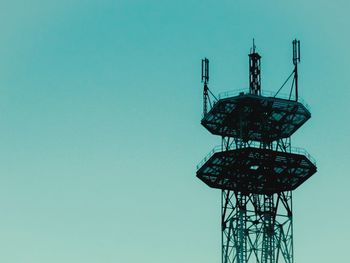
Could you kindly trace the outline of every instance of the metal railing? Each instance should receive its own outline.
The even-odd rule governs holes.
[[[222,145],[218,145],[213,148],[196,166],[197,170],[205,164],[215,153],[222,152],[229,150],[233,150],[238,149],[238,147],[235,146],[237,145],[233,143],[227,148],[229,149],[223,149]],[[290,147],[290,151],[286,151],[289,153],[297,154],[302,155],[306,157],[315,165],[316,165],[316,161],[304,148],[298,147]],[[253,141],[248,143],[242,147],[239,148],[242,148],[249,148],[247,147],[256,148],[260,148],[260,143],[258,142]],[[272,149],[278,152],[285,152],[278,147],[276,142],[273,142],[272,145],[271,149]]]
[[[219,99],[218,100],[232,97],[237,96],[241,94],[243,95],[249,94],[249,90],[245,89],[237,89],[235,90],[227,91],[219,93],[217,97]],[[278,94],[276,97],[277,98],[296,101],[294,96],[289,97],[289,94],[283,93],[278,93]],[[263,90],[262,92],[261,90],[261,95],[265,97],[275,97],[276,94],[276,92]],[[299,102],[302,104],[310,111],[311,109],[310,107],[305,100],[299,97],[298,99],[298,103]]]

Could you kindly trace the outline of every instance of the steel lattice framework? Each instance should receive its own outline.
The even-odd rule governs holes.
[[[291,212],[292,208],[292,195],[291,191],[270,195],[265,195],[251,194],[245,195],[241,193],[228,190],[222,190],[222,262],[227,263],[240,262],[284,262],[289,263],[293,262],[293,241],[292,216]]]
[[[293,59],[294,69],[291,75],[274,96],[263,96],[261,90],[261,56],[255,52],[255,44],[249,56],[249,93],[242,92],[237,95],[216,98],[210,91],[208,87],[209,75],[209,59],[202,60],[202,80],[204,84],[204,90],[203,94],[204,102],[202,125],[213,134],[221,136],[221,145],[213,149],[197,167],[197,177],[209,186],[213,188],[221,189],[222,259],[222,263],[244,263],[248,262],[263,263],[273,263],[278,262],[293,263],[293,228],[292,191],[298,187],[316,172],[317,168],[314,160],[305,150],[291,147],[291,135],[305,123],[311,116],[307,107],[298,100],[298,79],[297,66],[300,61],[300,41],[293,40]],[[294,75],[289,98],[277,98],[276,96],[292,75]],[[294,88],[295,93],[294,100],[291,93]],[[212,103],[210,99],[210,94],[214,98]]]

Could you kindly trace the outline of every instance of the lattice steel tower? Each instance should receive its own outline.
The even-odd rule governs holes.
[[[209,60],[205,58],[202,62],[202,82],[204,82],[203,105],[203,117],[200,123],[212,134],[221,136],[221,145],[213,149],[197,167],[197,177],[210,187],[221,189],[222,259],[222,263],[237,263],[254,262],[258,263],[293,262],[293,225],[292,192],[317,171],[316,164],[312,157],[303,149],[291,147],[291,135],[305,123],[311,116],[308,106],[298,99],[298,64],[300,60],[300,41],[293,40],[293,62],[294,66],[292,72],[277,93],[268,95],[261,91],[261,57],[256,51],[254,43],[249,56],[249,92],[227,93],[222,94],[217,98],[213,95],[208,87],[209,77]],[[290,94],[286,97],[277,96],[282,88],[291,80]]]

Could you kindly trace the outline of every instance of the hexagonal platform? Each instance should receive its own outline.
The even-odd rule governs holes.
[[[221,99],[216,102],[208,113],[205,114],[201,122],[203,126],[213,134],[223,136],[241,138],[246,141],[251,140],[269,142],[279,139],[289,137],[312,116],[306,107],[302,103],[281,98],[267,97],[243,93],[237,96]]]
[[[209,186],[215,188],[238,191],[245,193],[268,194],[276,193],[284,191],[294,190],[315,173],[317,169],[315,165],[306,156],[301,154],[289,153],[250,147],[238,149],[215,153],[197,170],[197,177]]]

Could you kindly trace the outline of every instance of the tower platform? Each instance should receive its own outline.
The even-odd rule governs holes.
[[[205,114],[201,121],[201,123],[207,130],[216,135],[240,138],[246,141],[250,140],[266,142],[271,142],[280,139],[289,137],[312,116],[309,111],[302,103],[295,101],[286,99],[271,97],[266,97],[257,95],[240,93],[240,95],[226,98],[220,99],[215,103],[209,112]]]
[[[244,193],[266,194],[270,194],[293,190],[299,186],[316,172],[316,167],[311,157],[305,151],[302,155],[299,147],[299,153],[290,153],[251,147],[236,149],[227,151],[215,152],[202,163],[198,168],[196,176],[210,187],[228,190],[232,190]]]

